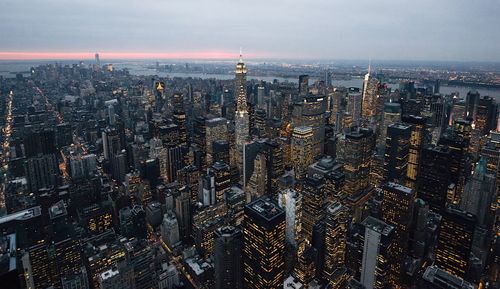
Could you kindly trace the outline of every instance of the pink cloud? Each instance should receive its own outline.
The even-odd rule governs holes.
[[[103,59],[234,59],[238,58],[238,54],[236,53],[224,51],[198,51],[196,52],[190,51],[188,52],[99,52],[100,58]],[[0,52],[0,60],[68,60],[93,59],[95,53],[83,52],[4,52]],[[265,55],[257,53],[253,54],[249,53],[244,55],[245,57],[254,58],[265,57]]]

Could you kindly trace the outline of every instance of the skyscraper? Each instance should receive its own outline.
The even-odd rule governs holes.
[[[215,283],[215,289],[243,289],[243,262],[242,258],[243,242],[243,234],[240,229],[229,226],[225,226],[216,230],[214,234],[215,239],[214,242],[214,261]]]
[[[346,244],[348,221],[348,212],[346,208],[339,203],[334,203],[326,208],[326,218],[325,225],[326,223],[325,246],[325,255],[324,276],[331,284],[335,284],[337,282],[336,277],[340,277],[339,273],[345,270]]]
[[[370,216],[363,221],[362,225],[364,228],[362,261],[361,264],[360,283],[367,289],[377,289],[392,288],[389,282],[390,278],[391,272],[388,270],[391,264],[390,253],[392,249],[392,237],[394,233],[394,227],[387,224],[380,220]]]
[[[411,126],[409,125],[395,123],[397,124],[392,124],[387,127],[387,131],[384,166],[384,181],[395,182],[403,184],[406,177],[408,162],[411,132]]]
[[[402,120],[404,123],[412,125],[408,162],[406,176],[407,181],[405,185],[415,190],[417,186],[417,181],[422,150],[424,142],[425,132],[425,127],[426,119],[422,117],[410,115],[411,116],[403,116]]]
[[[295,177],[298,179],[303,179],[306,175],[308,167],[312,162],[314,156],[312,152],[313,132],[312,127],[302,126],[294,128],[292,135],[291,153],[293,157],[293,166],[295,173]]]
[[[344,187],[347,197],[351,196],[369,187],[369,176],[372,156],[373,138],[373,132],[371,129],[361,128],[352,128],[350,131],[346,132],[341,154],[343,159],[344,166],[344,170],[346,178]]]
[[[389,182],[383,186],[382,215],[382,219],[385,223],[394,227],[394,231],[392,248],[390,253],[392,262],[391,262],[389,270],[391,271],[389,282],[394,286],[402,285],[404,273],[404,262],[408,252],[408,247],[413,217],[413,208],[415,200],[415,192],[409,188],[395,183]]]
[[[447,148],[439,146],[427,145],[422,151],[420,170],[417,186],[418,197],[427,202],[432,210],[439,213],[445,209],[447,201],[448,188],[451,182],[451,170],[449,165],[450,153]]]
[[[247,70],[245,65],[243,62],[242,56],[240,53],[240,60],[236,66],[235,77],[235,96],[237,104],[235,118],[235,140],[236,150],[235,154],[236,162],[241,176],[242,175],[243,169],[243,147],[248,137],[249,133],[249,117],[247,107],[246,76]]]
[[[283,287],[284,273],[285,227],[285,212],[272,201],[266,198],[260,198],[245,206],[245,213],[242,227],[244,239],[243,253],[244,259],[244,284],[245,288],[256,289],[277,289]]]
[[[438,239],[438,244],[436,250],[436,257],[435,264],[447,272],[464,279],[468,276],[469,268],[471,261],[470,259],[472,250],[473,239],[475,223],[476,221],[473,215],[453,207],[449,207],[442,213],[443,217]]]
[[[313,228],[315,224],[324,218],[325,210],[327,204],[326,201],[326,190],[324,178],[318,175],[305,177],[302,190],[303,194],[302,203],[302,235],[304,239],[310,242],[312,241]]]

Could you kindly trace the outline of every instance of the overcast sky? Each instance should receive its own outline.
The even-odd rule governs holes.
[[[500,61],[500,0],[278,0],[140,0],[0,0],[0,52],[49,52],[68,53],[72,52],[171,53],[183,53],[201,56],[208,52],[213,54],[238,53],[240,45],[246,54],[254,57],[314,59],[359,59],[400,60],[461,60]]]

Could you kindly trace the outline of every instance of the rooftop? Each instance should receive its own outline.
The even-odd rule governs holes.
[[[378,233],[382,235],[387,236],[394,230],[393,226],[389,225],[382,221],[373,217],[369,216],[362,223],[363,226]]]
[[[260,198],[247,205],[248,208],[264,218],[269,221],[273,219],[284,212],[277,204],[266,198]]]

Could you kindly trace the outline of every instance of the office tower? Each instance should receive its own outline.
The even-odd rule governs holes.
[[[24,163],[24,167],[28,184],[28,188],[30,192],[36,192],[41,189],[56,186],[58,183],[59,169],[57,161],[55,154],[41,154],[41,155],[30,157],[26,159]]]
[[[302,197],[302,235],[304,239],[310,242],[312,239],[313,229],[315,224],[324,218],[325,209],[327,204],[326,201],[326,190],[324,178],[317,175],[313,175],[305,178],[302,189],[303,196]]]
[[[439,212],[444,211],[447,201],[448,187],[452,181],[451,177],[450,160],[451,156],[449,150],[445,147],[428,145],[423,148],[420,162],[420,175],[418,176],[417,189],[418,197],[427,202],[432,210],[439,213]]]
[[[489,133],[491,129],[495,129],[496,123],[496,114],[495,110],[496,106],[496,101],[492,98],[487,96],[483,96],[485,97],[480,98],[477,105],[476,111],[476,115],[474,120],[475,128],[481,132],[481,135],[485,135]]]
[[[85,155],[71,155],[69,159],[70,169],[71,178],[76,179],[87,178],[93,175],[97,170],[97,159],[95,154],[89,154]]]
[[[410,188],[391,182],[389,182],[382,187],[383,191],[383,196],[381,214],[381,220],[394,227],[394,231],[392,241],[392,248],[390,253],[392,263],[389,269],[391,272],[390,277],[394,278],[388,281],[395,287],[403,284],[403,278],[405,270],[404,266],[405,258],[408,253],[408,247],[413,217],[413,211],[415,199],[415,192]]]
[[[243,289],[243,260],[242,256],[243,244],[243,234],[240,229],[230,226],[225,226],[216,230],[214,234],[215,239],[214,242],[214,262],[215,284],[215,289]]]
[[[110,160],[111,170],[111,174],[113,179],[120,183],[124,181],[125,180],[125,176],[129,171],[127,161],[126,151],[122,149],[122,151],[116,154],[112,155],[111,159]]]
[[[362,101],[362,117],[364,122],[371,127],[375,125],[376,105],[378,94],[379,85],[379,81],[370,75],[371,71],[371,66],[369,66],[368,71],[364,78],[363,86]]]
[[[99,54],[97,53],[95,53],[95,64],[100,67],[101,63],[100,62]]]
[[[247,202],[251,202],[253,200],[262,196],[266,193],[267,186],[267,176],[266,159],[263,154],[259,153],[256,157],[254,161],[254,168],[253,173],[245,189],[247,192]]]
[[[388,125],[387,129],[384,162],[384,177],[385,181],[394,182],[405,184],[408,162],[411,133],[411,126],[409,125],[398,123]]]
[[[65,146],[70,146],[73,142],[73,132],[72,127],[70,123],[61,123],[63,124],[58,124],[56,127],[56,137],[55,135],[57,147],[59,149]]]
[[[83,223],[88,233],[95,235],[102,233],[109,229],[113,227],[113,217],[110,209],[101,205],[97,204],[91,204],[91,205],[78,209],[78,217],[81,223]]]
[[[447,272],[458,277],[467,279],[469,267],[471,263],[470,260],[472,249],[474,231],[476,219],[473,215],[453,207],[448,207],[442,214],[443,218],[440,229],[436,251],[435,265],[438,266]]]
[[[345,139],[343,144],[340,149],[342,157],[342,162],[344,163],[345,183],[344,189],[345,187],[346,196],[348,197],[366,189],[369,187],[369,176],[372,156],[373,138],[373,132],[371,129],[363,128],[352,128],[347,132],[345,134]]]
[[[204,205],[212,205],[218,202],[223,201],[225,192],[231,185],[231,172],[229,166],[222,162],[217,162],[209,168],[206,173],[202,175],[201,182],[202,180],[201,189],[201,200]]]
[[[414,228],[410,235],[411,240],[410,243],[410,252],[411,256],[418,259],[424,257],[427,251],[427,247],[429,242],[427,240],[427,228],[429,217],[429,206],[426,202],[419,198],[416,198],[414,204],[413,221],[412,221]]]
[[[314,156],[312,152],[313,138],[313,131],[311,127],[297,127],[293,129],[291,144],[291,155],[295,157],[293,157],[293,166],[296,179],[302,179],[306,176],[308,166],[311,164]]]
[[[185,167],[178,171],[178,181],[180,186],[188,186],[191,196],[191,205],[198,203],[199,198],[198,196],[199,188],[200,172],[194,165],[190,165]]]
[[[475,119],[476,115],[476,111],[478,104],[480,96],[480,94],[476,91],[469,91],[466,96],[465,109],[465,117],[468,118]]]
[[[454,121],[460,119],[464,119],[466,116],[466,104],[464,100],[459,98],[455,99],[453,99],[453,102],[451,106],[451,110],[447,122],[450,125],[452,125]]]
[[[278,192],[278,179],[282,176],[285,171],[284,151],[282,145],[278,141],[274,140],[266,140],[263,145],[261,152],[265,157],[266,161],[266,168],[267,174],[266,193],[272,195],[276,195]]]
[[[235,153],[236,163],[241,176],[242,175],[243,169],[243,147],[248,137],[249,133],[249,119],[247,107],[246,84],[246,75],[247,71],[242,59],[242,55],[240,53],[240,60],[236,66],[235,83],[235,96],[237,104],[235,118],[235,139],[236,151]]]
[[[206,130],[205,136],[206,144],[205,146],[207,155],[206,156],[206,164],[210,166],[213,162],[213,158],[214,152],[213,145],[214,141],[219,140],[228,140],[228,136],[227,121],[225,118],[218,117],[205,120],[207,121],[205,126]]]
[[[361,223],[364,228],[363,241],[363,250],[361,266],[360,283],[367,289],[375,289],[392,288],[389,282],[391,275],[389,269],[393,260],[391,260],[390,255],[392,248],[392,240],[394,232],[394,227],[385,223],[380,220],[370,216]]]
[[[180,239],[184,239],[189,237],[191,233],[191,209],[190,205],[191,201],[191,196],[189,191],[187,187],[182,187],[178,189],[180,194],[176,197],[175,202],[175,209],[178,223],[179,227]]]
[[[160,229],[162,241],[172,250],[180,240],[179,231],[179,225],[177,219],[175,215],[172,211],[168,211],[164,214]]]
[[[307,95],[299,102],[294,103],[292,120],[292,124],[294,128],[305,126],[311,127],[313,132],[312,151],[314,155],[319,155],[323,153],[325,133],[325,121],[327,106],[327,102],[325,96],[321,95]]]
[[[351,124],[346,127],[353,126],[358,126],[361,124],[362,108],[362,95],[359,91],[359,89],[355,90],[354,90],[350,88],[348,92],[347,99],[347,113],[351,118]],[[348,117],[344,116],[344,121],[346,121]]]
[[[174,124],[178,126],[179,134],[179,144],[183,146],[187,146],[188,144],[187,133],[186,114],[181,104],[174,103],[174,107],[173,118]],[[182,100],[178,100],[179,102]],[[176,99],[175,97],[174,100]]]
[[[298,93],[300,97],[303,97],[308,95],[309,91],[309,76],[307,75],[300,75],[299,78],[299,91]]]
[[[136,239],[132,239],[125,242],[126,256],[127,262],[133,269],[133,278],[136,289],[148,289],[153,287],[153,277],[154,271],[152,270],[153,266],[153,247],[149,245],[147,241],[143,239],[138,240]]]
[[[418,288],[427,289],[474,289],[477,287],[472,284],[444,270],[437,266],[433,265],[426,268],[424,274],[423,272],[422,281],[418,286]]]
[[[470,141],[469,129],[456,129],[465,126],[461,124],[462,125],[456,125],[454,131],[448,129],[439,140],[438,144],[441,146],[446,146],[450,152],[450,157],[448,165],[451,171],[451,181],[455,184],[456,190],[455,196],[453,198],[453,203],[458,203],[463,194],[466,179],[467,179],[470,173],[470,162],[468,154]],[[466,127],[470,127],[470,122],[467,121]]]
[[[293,189],[285,189],[279,193],[278,198],[278,204],[285,212],[285,234],[285,238],[286,242],[290,244],[294,247],[296,247],[301,235],[302,229],[302,195],[297,191]]]
[[[109,160],[115,155],[122,151],[123,147],[121,147],[120,140],[120,138],[117,130],[116,129],[106,128],[102,133],[102,139],[103,147],[104,159]]]
[[[339,132],[342,127],[342,116],[345,112],[345,104],[344,104],[347,94],[347,90],[344,88],[334,88],[333,93],[329,94],[330,102],[331,105],[330,110],[330,117],[329,124],[335,125],[335,132]]]
[[[486,159],[482,157],[477,164],[474,173],[465,186],[464,195],[460,203],[460,209],[476,216],[477,225],[485,227],[491,227],[493,215],[496,208],[496,191],[495,176],[488,173]]]
[[[309,241],[303,241],[299,243],[297,251],[297,262],[292,273],[297,279],[301,284],[306,284],[307,287],[313,279],[315,275],[316,271],[316,266],[315,262],[317,259],[317,253],[318,253],[314,247],[312,247]]]
[[[495,175],[496,181],[497,191],[500,191],[500,132],[496,131],[491,131],[489,135],[489,139],[488,140],[481,150],[480,156],[485,158],[487,163],[486,167],[489,174]]]
[[[230,143],[226,140],[215,140],[213,143],[212,148],[213,152],[212,161],[215,162],[219,162],[217,161],[223,162],[227,164],[231,164],[230,153]]]
[[[244,240],[243,247],[244,269],[244,287],[252,289],[277,289],[283,287],[284,273],[285,227],[285,213],[277,204],[266,198],[260,198],[245,206],[245,214],[242,227]]]
[[[222,162],[216,162],[211,166],[209,170],[213,173],[214,177],[215,193],[216,201],[221,203],[224,199],[225,193],[227,189],[231,186],[231,174],[230,167],[226,164]]]
[[[425,131],[425,127],[426,119],[419,116],[410,115],[408,116],[403,116],[402,119],[403,122],[412,126],[409,152],[407,169],[406,176],[406,186],[416,190],[417,184],[418,174],[422,148],[424,144]]]
[[[348,212],[346,208],[339,203],[333,203],[326,208],[325,230],[325,250],[324,273],[325,279],[329,281],[329,283],[333,285],[338,283],[338,278],[342,276],[341,272],[345,271],[346,243],[348,223]]]
[[[138,205],[134,205],[131,209],[129,206],[120,209],[119,212],[120,234],[130,238],[134,237],[139,238],[144,238],[147,236],[146,219],[146,215],[145,211],[142,206]]]
[[[384,152],[387,133],[387,128],[392,124],[397,123],[401,121],[401,105],[398,103],[394,103],[390,102],[384,104],[383,120],[380,129],[380,133],[378,137],[377,144],[378,149],[380,152]]]

